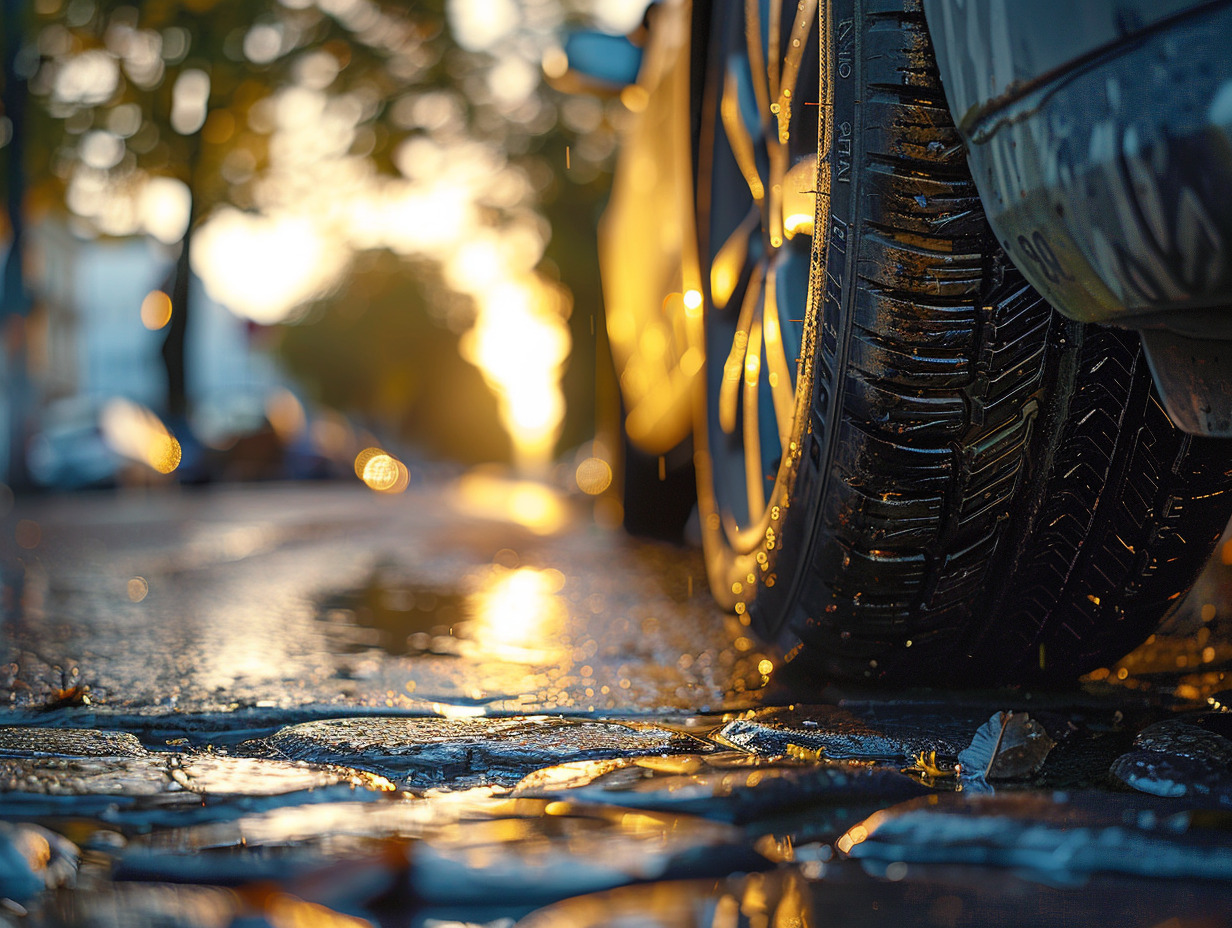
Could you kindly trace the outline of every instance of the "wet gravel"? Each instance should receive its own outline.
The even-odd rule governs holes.
[[[878,692],[780,682],[775,655],[762,651],[744,626],[709,603],[697,552],[637,542],[598,526],[574,500],[554,530],[468,511],[463,484],[433,483],[393,499],[337,487],[211,491],[30,501],[11,516],[40,524],[37,548],[5,551],[0,676],[0,925],[387,926],[878,924],[967,925],[1232,925],[1232,734],[1220,656],[1232,586],[1216,564],[1195,593],[1194,620],[1068,692]]]

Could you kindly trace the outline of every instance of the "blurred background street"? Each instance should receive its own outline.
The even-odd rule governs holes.
[[[597,25],[619,33],[637,26],[644,5],[530,2],[381,4],[367,0],[241,3],[213,0],[137,5],[89,0],[4,4],[4,94],[0,133],[5,211],[0,226],[5,338],[0,479],[18,491],[157,482],[159,472],[178,482],[349,476],[355,453],[372,444],[467,463],[497,461],[541,477],[560,455],[596,437],[597,405],[615,405],[596,268],[595,229],[621,124],[640,104],[636,95],[565,95],[549,86],[566,24]],[[178,451],[164,454],[165,434]]]

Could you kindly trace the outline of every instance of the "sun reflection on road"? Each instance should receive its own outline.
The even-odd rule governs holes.
[[[565,576],[559,570],[526,568],[510,569],[495,567],[483,586],[471,599],[474,616],[465,629],[469,652],[473,649],[473,657],[495,659],[518,663],[546,663],[564,656],[559,641],[566,617],[565,606],[558,596],[565,583]]]
[[[542,484],[529,481],[507,479],[491,473],[476,471],[462,477],[453,488],[450,499],[453,508],[461,514],[474,518],[507,522],[522,526],[539,535],[551,535],[562,531],[569,523],[569,511],[566,504],[557,492]]]

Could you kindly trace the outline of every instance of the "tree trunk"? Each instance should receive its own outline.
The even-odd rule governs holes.
[[[182,240],[169,295],[172,305],[172,313],[162,351],[167,377],[167,413],[172,422],[181,423],[186,421],[190,411],[186,380],[186,335],[191,315],[191,244],[198,217],[197,176],[201,140],[199,131],[191,136],[187,181],[190,192],[190,207],[188,221]]]
[[[186,336],[190,314],[191,295],[191,246],[196,215],[195,196],[187,225],[181,244],[181,248],[173,275],[169,295],[172,305],[172,313],[162,351],[167,377],[167,413],[172,420],[185,420],[189,412],[189,407],[186,383]]]
[[[19,73],[17,60],[24,36],[21,0],[3,0],[0,41],[3,58],[2,111],[9,121],[10,139],[5,148],[6,211],[12,238],[5,263],[0,298],[0,326],[3,330],[3,355],[0,359],[4,393],[7,433],[4,437],[8,452],[0,456],[0,479],[18,488],[26,483],[24,450],[30,391],[26,368],[24,322],[30,303],[24,277],[24,218],[23,209],[26,187],[24,166],[25,116],[27,97],[26,78]]]

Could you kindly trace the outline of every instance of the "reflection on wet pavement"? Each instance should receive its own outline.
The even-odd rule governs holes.
[[[267,739],[270,746],[282,756],[316,762],[345,763],[391,777],[408,787],[479,782],[515,783],[521,776],[548,763],[595,758],[648,755],[665,755],[704,746],[686,735],[642,723],[624,723],[537,717],[496,719],[468,718],[391,719],[387,718],[341,719],[309,722],[281,730]]]
[[[512,795],[566,800],[688,814],[737,823],[753,822],[784,811],[822,804],[832,805],[908,798],[928,791],[918,781],[890,768],[847,762],[822,763],[782,757],[767,759],[734,751],[716,754],[618,758],[613,760],[579,761],[537,770],[516,784]]]
[[[465,597],[455,592],[424,586],[384,584],[375,576],[361,588],[327,597],[320,607],[321,618],[326,625],[326,634],[337,641],[336,649],[341,653],[361,653],[373,648],[394,656],[422,655],[428,653],[457,654],[454,628],[462,620]]]
[[[12,757],[0,759],[0,808],[6,814],[27,819],[49,816],[91,816],[110,823],[146,827],[184,822],[233,818],[276,805],[353,800],[358,797],[373,798],[395,787],[385,779],[346,768],[315,766],[261,758],[147,753],[142,756],[88,757]]]
[[[149,926],[542,926],[1029,925],[1208,926],[1232,922],[1232,726],[1224,677],[1232,584],[1219,572],[1207,576],[1173,630],[1069,692],[887,692],[785,685],[744,624],[711,605],[697,552],[636,541],[598,526],[573,499],[489,477],[410,488],[400,496],[304,487],[42,500],[13,516],[39,525],[37,546],[4,555],[5,598],[0,676],[0,925]]]
[[[143,715],[224,712],[242,708],[292,710],[337,707],[428,712],[432,703],[481,705],[487,713],[719,711],[756,705],[766,680],[760,665],[766,659],[734,618],[717,612],[705,592],[703,563],[697,553],[630,541],[579,516],[546,534],[515,521],[459,515],[452,505],[470,491],[466,482],[386,497],[339,487],[243,490],[131,500],[108,497],[45,501],[37,513],[42,539],[37,549],[21,552],[21,608],[8,624],[8,649],[0,664],[0,682],[15,709],[47,707],[56,692],[80,686],[94,704]],[[130,600],[128,582],[138,576],[147,586],[141,601]],[[556,509],[569,513],[567,502],[553,498]]]
[[[381,895],[397,887],[423,904],[524,906],[644,880],[726,875],[736,869],[765,869],[772,864],[743,841],[740,832],[716,823],[684,817],[528,799],[508,799],[479,791],[443,798],[374,805],[342,805],[289,809],[224,825],[183,828],[131,840],[118,858],[116,877],[123,880],[208,882],[240,886],[255,880],[296,881],[353,861],[368,861],[379,878]]]
[[[1086,791],[1058,795],[1020,792],[1001,795],[934,795],[882,810],[847,831],[835,844],[840,851],[853,858],[883,864],[974,864],[1013,868],[1054,884],[1080,885],[1095,871],[1166,878],[1232,880],[1232,850],[1224,820],[1213,821],[1183,805],[1146,796]]]
[[[821,878],[807,878],[796,868],[768,874],[737,875],[723,881],[695,881],[635,886],[568,900],[540,910],[518,923],[519,928],[613,928],[634,924],[648,928],[751,928],[755,926],[824,925],[828,928],[886,928],[912,924],[928,928],[1037,928],[1042,925],[1073,928],[1112,924],[1124,928],[1200,928],[1228,925],[1227,896],[1197,883],[1179,893],[1160,895],[1144,891],[1140,880],[1102,876],[1079,888],[1056,887],[1022,879],[1015,874],[975,867],[951,868],[917,867],[878,877],[850,865],[829,865]]]

